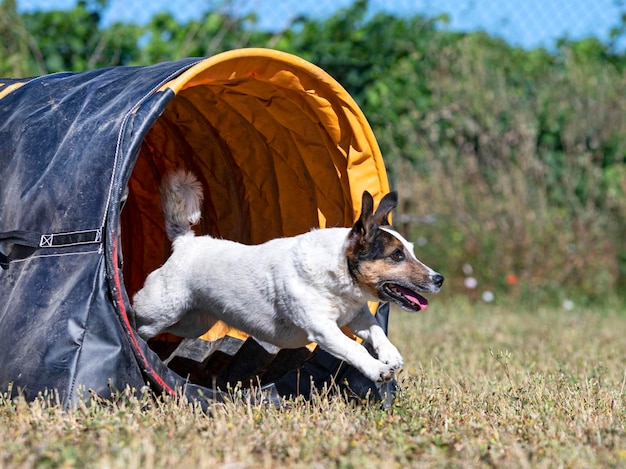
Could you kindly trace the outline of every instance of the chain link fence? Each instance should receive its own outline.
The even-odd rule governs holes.
[[[422,15],[428,17],[445,15],[441,25],[455,31],[467,31],[484,30],[489,34],[504,39],[512,45],[530,48],[541,46],[552,49],[559,38],[579,39],[592,36],[623,49],[626,43],[619,34],[626,11],[626,2],[622,0],[520,0],[370,0],[367,7],[371,14],[382,11],[400,16]],[[108,0],[103,20],[105,24],[118,21],[142,23],[147,22],[156,13],[166,11],[182,22],[199,19],[208,11],[220,11],[236,17],[254,14],[257,18],[249,24],[253,28],[269,31],[280,31],[286,29],[296,19],[303,16],[323,20],[339,10],[350,6],[354,0],[199,0],[188,2],[172,2],[165,0]],[[18,8],[22,11],[57,8],[64,9],[73,7],[77,0],[17,0]]]
[[[625,126],[626,0],[368,0],[197,0],[186,2],[130,0],[0,0],[0,47],[0,76],[23,77],[68,70],[79,71],[118,65],[145,65],[189,57],[201,57],[240,47],[269,47],[297,54],[324,69],[348,90],[368,116],[396,186],[404,188],[404,200],[428,201],[427,206],[406,204],[401,210],[414,220],[434,212],[437,224],[419,223],[419,238],[439,241],[418,246],[427,258],[437,259],[442,270],[461,277],[459,265],[481,266],[481,282],[495,288],[514,290],[505,280],[510,272],[521,279],[516,291],[534,301],[547,280],[553,293],[564,284],[581,295],[603,297],[612,289],[623,291],[626,284],[626,248],[623,237],[626,208]],[[441,30],[465,32],[482,31],[507,43],[476,35],[441,34]],[[68,12],[37,15],[18,14],[54,9]],[[590,37],[601,40],[559,44],[559,38],[577,41]],[[373,16],[380,11],[408,21]],[[350,7],[350,13],[329,18]]]

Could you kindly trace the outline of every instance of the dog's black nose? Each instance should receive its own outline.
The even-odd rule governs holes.
[[[432,282],[439,288],[441,287],[444,281],[444,277],[443,276],[439,274],[436,274],[432,276]]]

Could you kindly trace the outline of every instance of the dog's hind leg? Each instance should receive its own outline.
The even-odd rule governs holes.
[[[309,329],[309,339],[314,342],[318,343],[321,348],[338,358],[342,359],[356,368],[360,371],[369,379],[375,382],[381,382],[391,380],[397,365],[384,363],[370,355],[368,351],[362,345],[346,336],[337,326],[335,322],[331,320],[317,322],[314,332]]]
[[[367,307],[365,305],[351,322],[347,324],[348,328],[356,335],[373,346],[379,360],[391,366],[395,369],[400,369],[403,365],[403,359],[400,353],[397,349],[390,341],[385,333]]]

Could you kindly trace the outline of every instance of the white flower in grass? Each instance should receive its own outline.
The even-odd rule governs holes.
[[[490,303],[494,301],[495,297],[494,293],[490,291],[484,291],[482,295],[482,300],[487,303]]]
[[[477,282],[476,278],[472,277],[466,277],[464,281],[464,284],[466,288],[471,289],[475,289],[477,286]]]

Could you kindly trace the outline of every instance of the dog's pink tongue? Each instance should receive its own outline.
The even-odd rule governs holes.
[[[420,311],[426,309],[428,305],[427,299],[413,291],[406,289],[401,287],[402,292],[403,296],[407,299],[412,303],[419,307]]]
[[[419,295],[415,295],[417,296],[409,296],[410,301],[414,302],[415,304],[419,305],[420,309],[420,310],[424,310],[428,307],[428,303],[427,299]]]

